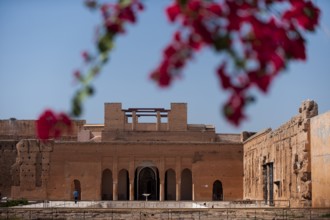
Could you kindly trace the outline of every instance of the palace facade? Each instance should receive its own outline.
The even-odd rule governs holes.
[[[104,124],[87,124],[83,121],[74,121],[74,132],[57,140],[41,142],[35,137],[35,120],[0,120],[0,191],[2,196],[13,198],[26,198],[32,200],[73,200],[73,190],[78,190],[80,200],[110,200],[197,201],[263,200],[266,205],[277,205],[276,201],[284,200],[289,202],[291,207],[330,207],[330,176],[326,171],[330,169],[330,112],[318,116],[317,104],[313,101],[305,101],[299,109],[299,113],[281,127],[275,130],[267,129],[260,132],[243,132],[239,134],[217,134],[213,125],[195,124],[187,124],[187,103],[172,103],[170,109],[158,108],[134,108],[122,109],[121,103],[105,103]]]

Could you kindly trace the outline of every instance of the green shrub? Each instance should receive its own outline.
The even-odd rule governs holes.
[[[4,203],[1,204],[1,207],[8,207],[22,205],[27,205],[28,203],[27,199],[23,198],[22,199],[14,200],[9,200]]]
[[[330,217],[330,213],[327,213],[320,216],[323,218],[329,218]]]

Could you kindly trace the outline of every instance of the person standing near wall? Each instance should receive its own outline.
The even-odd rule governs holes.
[[[74,198],[75,204],[77,204],[79,193],[77,190],[74,190],[73,194]]]

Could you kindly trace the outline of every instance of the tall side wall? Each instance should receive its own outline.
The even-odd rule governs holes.
[[[271,195],[276,204],[276,200],[289,200],[292,207],[307,207],[311,206],[311,173],[310,150],[310,118],[317,115],[317,104],[312,101],[305,101],[299,109],[299,114],[277,129],[273,131],[269,129],[254,135],[244,142],[244,199],[264,200],[269,202]],[[270,175],[270,168],[272,171]]]
[[[313,194],[312,199],[312,207],[330,207],[330,171],[329,173],[330,165],[330,112],[328,112],[311,119],[311,146],[312,176],[312,190]]]
[[[272,129],[267,129],[267,130],[260,132],[254,136],[244,143],[244,155],[243,159],[244,169],[243,167],[244,173],[244,178],[243,176],[244,184],[244,189],[243,187],[244,195],[244,199],[259,200],[263,200],[263,186],[262,169],[262,165],[267,162],[264,160],[268,157],[267,150],[268,152],[267,146],[272,145],[269,137]],[[266,154],[266,158],[262,157]]]

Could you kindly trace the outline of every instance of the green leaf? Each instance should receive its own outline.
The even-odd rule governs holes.
[[[223,114],[226,116],[231,116],[233,114],[233,110],[231,106],[227,105],[226,104],[223,108]]]
[[[187,5],[188,1],[189,0],[179,0],[179,3],[180,7],[185,7]]]
[[[218,52],[225,49],[228,49],[230,45],[230,39],[229,35],[221,35],[217,36],[213,43],[214,47]]]
[[[130,0],[120,0],[117,2],[121,5],[119,6],[126,7],[132,3],[132,1]]]
[[[245,98],[246,104],[251,104],[255,102],[256,100],[257,99],[253,96],[251,95],[249,96],[248,96]]]
[[[107,62],[109,58],[107,53],[101,53],[100,56],[101,63],[103,64],[107,63]]]
[[[87,96],[88,94],[90,96],[94,94],[94,88],[92,86],[87,86],[86,89]]]
[[[241,68],[239,69],[244,69],[246,65],[246,60],[245,59],[235,58],[235,63],[236,67]]]
[[[77,96],[76,95],[72,102],[72,110],[71,114],[76,117],[80,116],[82,112],[82,109],[81,102]]]
[[[100,67],[97,65],[95,66],[91,69],[91,73],[93,76],[97,75],[100,71]]]
[[[102,36],[99,40],[98,45],[98,49],[100,53],[108,53],[113,47],[114,46],[113,41],[113,34],[112,34],[108,32]]]
[[[94,10],[97,8],[97,2],[95,1],[88,0],[90,1],[86,0],[84,1],[86,2],[84,2],[86,7],[87,7]]]

